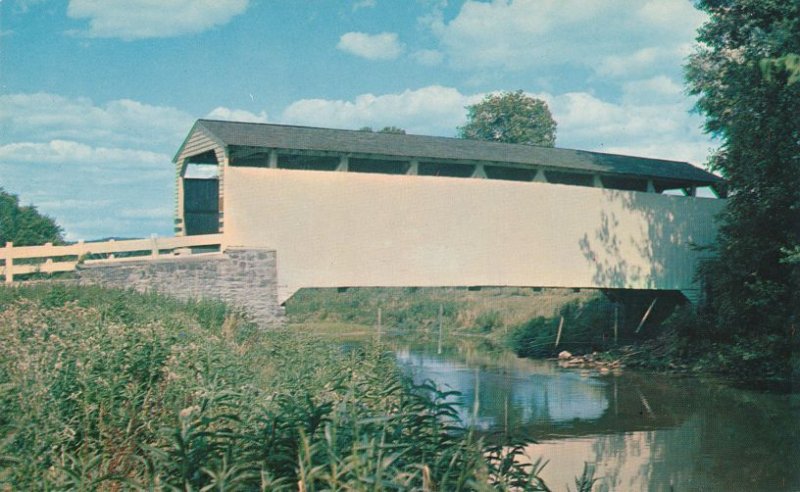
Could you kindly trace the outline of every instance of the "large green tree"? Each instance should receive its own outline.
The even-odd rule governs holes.
[[[63,243],[62,230],[53,219],[47,216],[40,214],[34,206],[20,206],[18,197],[5,191],[0,187],[0,247],[4,246],[6,242],[13,242],[15,246],[21,246],[38,245],[50,242],[57,244]]]
[[[707,318],[713,335],[719,340],[744,336],[778,337],[785,342],[795,336],[800,312],[800,288],[797,262],[793,260],[800,242],[800,84],[797,72],[797,55],[800,51],[800,3],[796,0],[699,0],[695,5],[709,14],[709,19],[699,30],[698,45],[687,66],[687,76],[690,92],[699,96],[696,108],[706,117],[706,130],[721,139],[721,147],[710,159],[710,167],[728,179],[730,193],[727,209],[722,217],[714,259],[705,265],[703,272],[708,288]]]
[[[458,128],[460,138],[553,147],[555,144],[557,125],[546,103],[539,99],[526,95],[522,90],[487,95],[481,102],[467,107],[468,112],[466,125]]]

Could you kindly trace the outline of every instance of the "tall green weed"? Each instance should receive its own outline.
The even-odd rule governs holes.
[[[222,304],[209,302],[182,303],[159,295],[63,286],[41,286],[0,290],[0,490],[317,490],[548,490],[536,475],[542,463],[531,465],[518,457],[521,448],[489,447],[459,423],[451,395],[430,383],[415,385],[401,373],[391,356],[378,344],[347,352],[322,340],[283,330],[262,331]]]

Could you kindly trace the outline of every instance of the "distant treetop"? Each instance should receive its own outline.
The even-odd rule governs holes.
[[[505,92],[487,95],[481,102],[467,107],[467,124],[457,129],[460,138],[551,147],[555,147],[556,131],[557,125],[546,103],[539,99],[527,95],[521,90],[514,92]]]
[[[406,134],[406,130],[395,126],[386,126],[381,129],[377,131],[379,133],[402,134]],[[358,131],[369,132],[376,132],[369,126],[365,126],[358,129]]]
[[[0,187],[0,247],[4,246],[6,242],[13,242],[15,246],[25,246],[38,245],[50,242],[56,244],[64,243],[61,227],[51,218],[38,212],[34,206],[20,206],[18,197],[5,191]]]

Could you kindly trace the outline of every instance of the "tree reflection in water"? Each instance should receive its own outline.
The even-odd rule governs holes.
[[[524,436],[538,440],[527,449],[532,459],[541,456],[550,461],[543,473],[543,478],[556,489],[572,484],[586,462],[596,463],[597,490],[759,490],[799,490],[800,484],[796,463],[800,462],[799,439],[800,397],[739,390],[716,382],[627,371],[618,376],[602,376],[593,372],[561,369],[551,362],[520,359],[507,352],[484,352],[471,345],[445,347],[441,355],[425,347],[397,346],[395,352],[399,361],[419,380],[429,379],[460,392],[461,418],[491,440],[501,440],[506,436]],[[477,406],[478,415],[471,415]]]

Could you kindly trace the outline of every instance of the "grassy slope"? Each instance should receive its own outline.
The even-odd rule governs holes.
[[[543,490],[534,473],[477,440],[453,424],[454,410],[432,386],[413,386],[400,374],[392,359],[377,346],[349,353],[318,339],[286,331],[261,332],[219,303],[181,303],[164,297],[92,288],[40,286],[0,289],[0,490],[145,488],[151,490],[311,490],[349,487],[353,490],[505,490],[514,486],[527,490]]]
[[[629,296],[620,306],[618,347],[612,343],[615,314],[612,305],[594,290],[574,292],[570,289],[490,288],[473,291],[463,288],[353,288],[343,291],[332,289],[303,289],[286,303],[288,320],[303,331],[360,336],[375,331],[380,307],[383,329],[414,333],[415,337],[437,337],[439,306],[443,307],[443,323],[446,334],[478,334],[488,336],[493,343],[508,346],[520,355],[530,357],[550,357],[562,350],[578,353],[609,351],[600,357],[648,369],[674,371],[711,372],[757,382],[782,381],[789,384],[800,375],[800,351],[775,338],[754,336],[725,344],[712,342],[704,337],[701,322],[688,306],[673,311],[676,299],[663,298],[647,324],[640,330],[638,325],[652,298],[647,294]],[[561,315],[565,318],[563,335],[558,346],[554,344]]]
[[[546,289],[510,288],[483,288],[479,290],[469,290],[465,288],[353,288],[342,291],[335,289],[304,289],[295,294],[286,304],[287,315],[291,323],[320,326],[337,325],[359,325],[367,330],[376,325],[378,311],[380,307],[383,327],[402,330],[432,330],[437,327],[440,305],[443,310],[443,324],[449,329],[487,333],[503,331],[539,316],[551,317],[565,304],[572,301],[586,301],[596,296],[596,292],[588,290],[576,293],[569,289]]]

